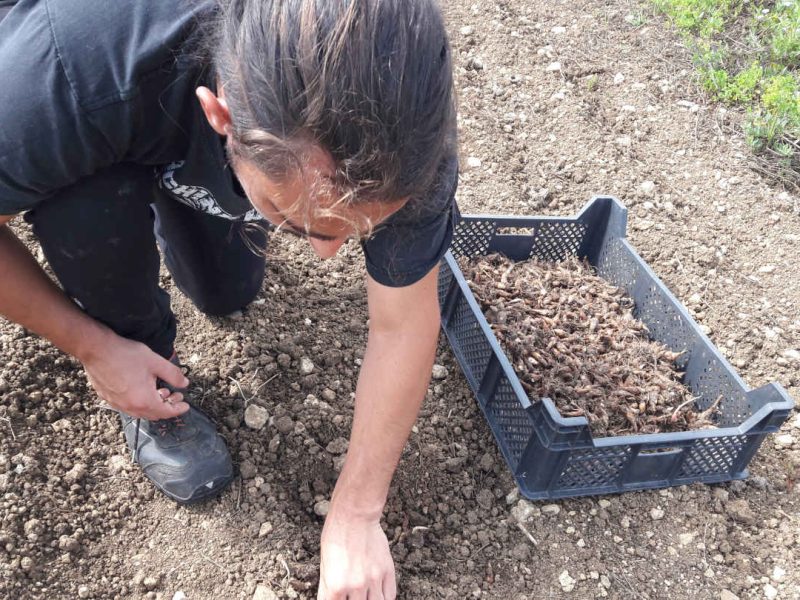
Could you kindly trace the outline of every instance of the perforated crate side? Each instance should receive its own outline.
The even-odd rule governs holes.
[[[454,306],[446,325],[446,332],[452,348],[463,371],[474,392],[477,393],[481,382],[484,376],[492,351],[491,345],[480,325],[474,311],[469,304],[462,291],[458,289],[455,293]]]
[[[533,434],[533,424],[527,412],[520,402],[509,380],[505,375],[501,375],[497,386],[486,405],[486,414],[496,438],[513,472],[517,468],[519,461],[528,445]]]
[[[648,327],[652,338],[683,354],[677,365],[685,370],[684,381],[699,398],[698,405],[703,410],[721,396],[719,427],[714,430],[638,435],[593,439],[585,418],[563,418],[548,398],[531,403],[475,300],[453,256],[446,257],[438,285],[444,325],[454,351],[523,494],[530,499],[553,498],[663,487],[698,481],[713,482],[745,477],[747,465],[766,435],[777,430],[795,405],[784,389],[775,383],[750,391],[687,312],[624,238],[627,212],[614,198],[594,198],[575,218],[487,216],[466,216],[457,228],[453,246],[454,256],[470,256],[501,252],[513,260],[523,260],[532,256],[557,261],[573,254],[587,258],[601,276],[625,290],[635,301],[635,313]]]

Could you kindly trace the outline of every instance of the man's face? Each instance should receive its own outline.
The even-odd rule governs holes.
[[[281,230],[296,234],[308,240],[314,251],[319,257],[325,259],[333,256],[349,237],[361,238],[368,235],[371,227],[375,227],[404,205],[405,199],[389,202],[364,202],[355,206],[337,205],[339,194],[332,182],[333,162],[328,153],[315,146],[305,155],[303,171],[280,182],[267,176],[248,160],[237,158],[232,161],[233,170],[249,200],[261,215]]]

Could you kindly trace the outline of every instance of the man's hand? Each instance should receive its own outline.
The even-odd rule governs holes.
[[[166,388],[156,389],[156,380],[160,379],[176,388],[186,387],[189,382],[178,367],[152,351],[146,345],[111,334],[101,349],[82,361],[90,382],[99,396],[114,408],[122,411],[131,416],[154,420],[175,417],[189,410],[189,405],[182,401],[184,396],[180,392],[172,393]]]
[[[395,570],[387,539],[380,525],[378,518],[356,516],[344,514],[333,504],[324,524],[321,541],[320,581],[317,600],[395,600],[396,596]]]

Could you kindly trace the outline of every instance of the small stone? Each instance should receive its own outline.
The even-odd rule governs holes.
[[[755,514],[750,507],[748,501],[744,499],[737,499],[727,503],[726,507],[728,515],[736,521],[743,524],[750,525],[755,524],[757,519]]]
[[[263,584],[258,584],[251,600],[278,600],[278,596],[267,586]]]
[[[486,453],[481,457],[479,463],[479,467],[484,471],[491,471],[495,464],[495,460],[492,454]]]
[[[230,429],[236,429],[240,426],[242,419],[242,414],[238,411],[232,411],[226,415],[223,419],[226,426]]]
[[[172,600],[187,600],[187,596],[186,595],[183,591],[179,590],[180,591],[176,591],[172,598]]]
[[[40,533],[43,528],[43,526],[40,520],[35,518],[32,518],[25,522],[23,526],[23,529],[27,537],[33,535]]]
[[[718,600],[740,600],[738,596],[728,590],[723,590],[720,594],[720,599]]]
[[[479,58],[475,57],[470,57],[467,62],[466,66],[467,70],[480,71],[484,69],[484,64]]]
[[[560,510],[560,506],[556,504],[547,504],[541,507],[541,512],[548,515],[555,515],[559,514]]]
[[[285,435],[291,433],[294,429],[294,421],[287,414],[278,418],[275,422],[275,426],[279,432]]]
[[[480,507],[486,510],[490,510],[494,503],[495,498],[491,491],[487,489],[483,489],[479,491],[476,497],[476,501]]]
[[[288,354],[282,353],[277,356],[277,362],[280,367],[286,369],[290,367],[291,363],[291,358]]]
[[[611,505],[610,501],[606,499],[600,499],[598,502],[599,507],[604,509],[608,509]]]
[[[270,534],[273,530],[273,525],[269,522],[265,522],[261,524],[258,535],[260,539]]]
[[[767,600],[773,600],[777,597],[778,593],[777,589],[773,586],[768,583],[764,585],[764,594]]]
[[[63,418],[52,423],[51,426],[55,432],[60,433],[71,429],[72,425],[69,419]]]
[[[576,581],[570,575],[567,570],[563,570],[560,575],[558,579],[561,586],[562,590],[566,592],[570,592],[574,590]]]
[[[775,437],[775,445],[782,448],[790,448],[794,443],[794,439],[792,435],[787,433],[788,434],[780,434]]]
[[[474,32],[474,27],[468,25],[466,26],[461,27],[459,31],[461,35],[467,37],[471,36]]]
[[[531,517],[536,516],[537,508],[531,503],[524,499],[520,499],[517,503],[511,510],[511,514],[515,521],[525,524]]]
[[[507,505],[512,505],[516,503],[519,499],[519,489],[515,487],[506,495],[505,500]]]
[[[108,460],[109,470],[113,473],[117,474],[126,471],[128,467],[129,462],[127,457],[120,455],[112,455]]]
[[[663,509],[659,508],[654,508],[650,510],[650,515],[653,520],[659,520],[663,519],[665,515],[665,511]]]
[[[70,553],[74,553],[80,550],[80,544],[78,540],[74,538],[67,535],[60,535],[58,545],[60,549]]]
[[[443,380],[448,376],[448,372],[447,368],[441,365],[435,364],[432,369],[432,375],[433,379],[438,380]]]
[[[732,492],[737,493],[742,493],[746,489],[746,485],[744,481],[740,480],[734,480],[729,483],[729,488]]]
[[[321,517],[326,517],[330,509],[330,503],[327,499],[316,502],[313,508],[315,514]]]
[[[774,582],[779,583],[783,582],[786,576],[786,572],[783,568],[779,566],[775,566],[772,574],[771,578]]]
[[[643,193],[648,196],[653,194],[655,190],[655,182],[648,180],[644,181],[640,184],[640,188]]]
[[[681,546],[685,546],[693,542],[696,536],[696,533],[682,533],[678,535],[679,542]]]
[[[240,466],[240,473],[243,479],[251,479],[255,476],[257,472],[257,468],[252,462],[248,461],[243,461]]]
[[[800,362],[800,351],[793,349],[787,349],[782,352],[784,357],[790,360]]]
[[[346,438],[342,437],[338,437],[333,440],[327,444],[326,451],[334,455],[341,455],[346,453],[348,449],[349,442]]]
[[[513,547],[510,553],[512,558],[524,562],[530,559],[530,545],[527,543],[519,543]]]
[[[82,599],[89,598],[90,596],[90,592],[89,587],[85,585],[81,585],[78,589],[78,597]]]
[[[281,442],[280,434],[276,434],[270,441],[268,447],[269,452],[273,453],[277,452]]]
[[[773,272],[778,268],[774,265],[769,264],[771,265],[766,265],[759,267],[758,272],[760,273],[764,273],[768,274]]]
[[[78,482],[82,480],[86,475],[88,471],[88,467],[82,463],[77,463],[65,474],[64,478],[68,483],[73,484]]]
[[[144,588],[148,591],[152,591],[156,589],[159,585],[159,577],[148,576],[143,579],[142,584]]]
[[[244,416],[245,424],[250,428],[256,430],[260,430],[265,426],[269,419],[269,415],[267,409],[264,408],[255,404],[251,404],[245,409]]]
[[[303,375],[308,375],[312,373],[315,368],[314,363],[310,359],[306,357],[302,357],[300,361],[300,373]]]
[[[546,67],[546,71],[551,72],[556,72],[561,71],[561,63],[557,61],[551,63]]]
[[[481,159],[473,156],[471,156],[466,159],[466,164],[470,170],[479,168],[483,165]]]
[[[566,27],[562,26],[556,26],[551,29],[552,33],[557,34],[562,34],[566,32]]]
[[[332,402],[336,399],[336,395],[334,391],[328,388],[323,389],[323,390],[321,394],[324,400],[328,402]]]
[[[614,77],[613,81],[615,85],[618,85],[622,84],[625,80],[625,76],[621,73],[617,73]]]

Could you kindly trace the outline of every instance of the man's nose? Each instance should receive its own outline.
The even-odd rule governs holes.
[[[309,238],[309,242],[315,252],[320,258],[325,259],[329,258],[335,255],[339,249],[344,243],[348,237],[341,237],[331,240],[322,240],[311,238]]]

